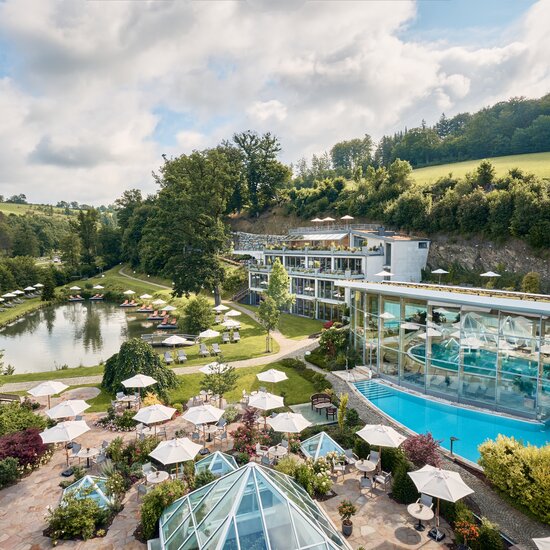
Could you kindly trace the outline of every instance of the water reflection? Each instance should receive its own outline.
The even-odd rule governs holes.
[[[30,314],[12,324],[0,330],[0,348],[5,350],[4,363],[14,365],[17,373],[50,371],[55,369],[55,365],[84,366],[95,365],[117,352],[122,342],[128,339],[155,330],[146,320],[146,316],[128,312],[114,304],[85,302],[52,306]]]

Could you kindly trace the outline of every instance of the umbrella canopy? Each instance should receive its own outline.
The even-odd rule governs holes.
[[[439,268],[433,271],[430,273],[439,275],[448,274],[449,272],[443,269]]]
[[[16,296],[15,294],[11,293],[7,293],[3,295],[2,296],[2,297],[7,298],[15,298]]]
[[[207,329],[207,330],[200,332],[199,335],[200,338],[213,338],[219,336],[220,334],[219,332],[212,329]]]
[[[192,345],[195,343],[182,337],[176,335],[172,335],[161,342],[165,345]]]
[[[380,320],[381,319],[388,320],[395,319],[395,316],[389,312],[385,312],[379,315]]]
[[[267,418],[267,422],[276,432],[297,433],[312,425],[303,415],[299,413],[283,412],[272,418]]]
[[[366,425],[356,434],[370,444],[374,446],[396,448],[400,446],[406,438],[390,426],[374,424],[372,425]]]
[[[394,274],[388,271],[383,270],[375,274],[375,276],[380,277],[390,277],[394,276]]]
[[[215,422],[217,422],[225,412],[221,409],[208,404],[198,406],[189,408],[182,417],[184,419],[196,425],[199,424],[205,424]]]
[[[13,294],[20,295],[25,294],[24,291],[18,289],[18,290],[13,291]]]
[[[461,340],[461,343],[462,347],[472,348],[477,349],[484,344],[483,343],[480,339],[479,339],[475,337],[471,336],[473,337],[468,337]]]
[[[152,302],[153,305],[158,305],[158,306],[166,304],[166,301],[165,301],[161,299],[157,299]]]
[[[310,221],[313,223],[321,223],[323,220],[317,217],[313,219]]]
[[[158,446],[148,455],[163,464],[175,464],[186,461],[193,460],[202,448],[202,446],[193,442],[189,438],[178,438],[160,442]]]
[[[123,381],[122,382],[123,385],[128,388],[144,388],[157,383],[158,382],[154,378],[147,375],[141,374],[137,374],[130,378]]]
[[[232,319],[229,319],[220,324],[227,328],[235,328],[240,327],[240,323]]]
[[[287,375],[283,372],[276,369],[271,369],[257,374],[257,379],[264,382],[273,383],[277,383],[288,379]]]
[[[67,400],[62,402],[50,409],[45,412],[50,418],[55,419],[73,417],[81,413],[91,406],[83,400]]]
[[[218,304],[220,305],[214,307],[213,309],[214,311],[219,313],[225,311],[229,310],[230,308],[222,304]]]
[[[402,328],[408,330],[418,330],[420,329],[420,325],[410,322],[405,322],[400,325],[401,327]]]
[[[75,286],[70,287],[70,290],[81,290],[81,288],[75,285]]]
[[[466,485],[462,479],[459,473],[438,468],[426,464],[424,467],[416,471],[408,473],[419,491],[425,494],[451,502],[455,502],[460,499],[474,492],[471,488]]]
[[[442,333],[434,328],[428,327],[426,332],[419,335],[420,338],[425,339],[428,337],[438,337],[442,336]]]
[[[545,537],[547,538],[534,538],[533,541],[539,550],[550,550],[550,537]]]
[[[55,381],[47,381],[42,383],[27,392],[35,397],[45,396],[49,396],[57,394],[62,392],[70,387],[61,382]]]
[[[93,289],[99,290],[104,289],[104,286],[103,286],[99,284],[93,286]]]
[[[167,407],[161,404],[157,404],[142,408],[133,418],[133,419],[148,425],[170,420],[176,411],[176,409],[174,408]]]
[[[129,289],[129,290],[124,291],[123,294],[126,295],[131,295],[135,294],[135,291]]]
[[[277,396],[268,392],[259,392],[256,394],[250,396],[248,404],[251,407],[263,410],[269,410],[279,408],[284,406],[284,401],[283,397]]]
[[[69,442],[90,430],[89,426],[87,425],[85,421],[68,421],[59,423],[51,428],[45,430],[39,434],[44,444]]]
[[[168,305],[163,308],[165,312],[172,311],[176,311],[177,309],[177,308],[171,305]]]
[[[241,312],[233,309],[225,313],[225,317],[236,317],[241,315]]]
[[[346,215],[340,218],[342,220],[353,220],[354,218],[355,217],[348,215]]]
[[[44,285],[40,283],[37,283],[33,286],[36,288],[42,288]]]
[[[492,271],[490,271],[480,274],[480,277],[485,277],[489,278],[496,277],[500,277],[500,274],[496,273]]]
[[[331,217],[328,217],[328,216],[324,218],[320,221],[325,222],[331,222],[335,221],[335,219]]]
[[[200,368],[199,371],[203,373],[208,375],[218,373],[220,373],[226,370],[229,366],[229,365],[217,362],[212,362]]]
[[[140,294],[140,299],[147,300],[152,298],[152,295],[146,293],[141,295]]]
[[[0,302],[4,302],[5,300],[5,299],[0,297]]]
[[[34,287],[30,286],[26,287],[23,289],[26,291],[34,291],[35,289]]]

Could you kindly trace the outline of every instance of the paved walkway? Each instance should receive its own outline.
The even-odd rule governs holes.
[[[318,346],[318,339],[311,339],[295,340],[287,338],[279,332],[275,330],[272,334],[273,339],[279,344],[279,352],[270,355],[260,356],[249,359],[231,362],[231,365],[237,368],[241,368],[261,366],[289,357],[302,357],[306,351],[310,351],[314,349]],[[87,376],[52,379],[58,380],[70,386],[74,386],[92,384],[99,384],[102,380],[102,375]],[[37,385],[38,381],[29,381],[25,382],[8,383],[1,386],[3,392],[7,392],[26,391]],[[207,360],[204,364],[189,366],[176,367],[172,369],[177,375],[182,375],[191,374],[199,372],[201,367],[208,362]],[[233,308],[241,311],[257,321],[257,318],[254,312],[241,305],[230,302],[226,302]]]
[[[550,537],[550,527],[533,520],[512,507],[487,485],[485,481],[449,458],[444,455],[443,460],[443,468],[459,472],[465,482],[475,491],[472,496],[468,497],[471,501],[480,511],[481,515],[486,517],[491,521],[499,525],[500,530],[515,542],[517,548],[528,549],[536,548],[531,538],[538,537]],[[331,382],[336,393],[349,393],[349,407],[355,408],[364,422],[379,424],[391,424],[388,420],[368,405],[367,401],[345,380],[340,377],[322,370],[309,363],[309,367],[326,375]],[[397,430],[407,435],[398,425],[393,425]]]

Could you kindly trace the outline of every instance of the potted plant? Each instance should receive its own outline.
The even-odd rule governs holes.
[[[342,532],[344,536],[348,537],[352,534],[353,528],[353,524],[351,519],[357,512],[357,508],[351,501],[346,499],[341,502],[338,507],[338,512],[342,520]]]

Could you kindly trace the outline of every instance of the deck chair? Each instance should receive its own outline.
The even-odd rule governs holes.
[[[173,363],[173,359],[170,353],[171,352],[165,352],[164,355],[164,359],[167,365]]]
[[[222,351],[220,348],[218,343],[214,343],[213,345],[212,343],[212,353],[216,355],[218,355],[222,353]]]
[[[177,353],[177,357],[178,363],[183,363],[188,360],[188,358],[186,354],[183,350],[178,350]]]
[[[222,344],[229,343],[230,343],[230,336],[229,332],[224,332],[222,335]]]
[[[234,342],[235,343],[240,341],[240,335],[238,331],[236,331],[233,333],[232,342]]]
[[[201,343],[199,346],[199,355],[202,357],[206,357],[210,356],[210,353],[207,348],[206,345]]]

